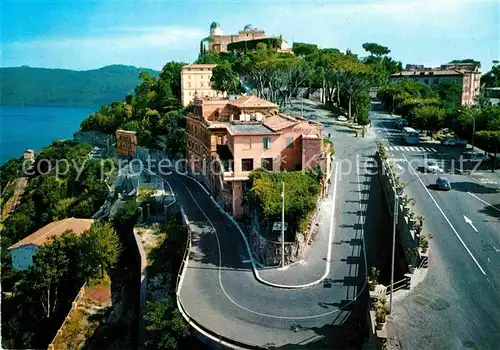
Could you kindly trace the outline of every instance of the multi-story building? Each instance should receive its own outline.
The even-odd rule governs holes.
[[[423,66],[411,65],[407,65],[405,70],[391,75],[391,81],[411,80],[433,87],[445,82],[452,82],[457,84],[462,88],[461,105],[469,105],[474,103],[477,96],[478,96],[480,87],[480,78],[481,74],[478,69],[477,65],[465,63],[449,63],[436,68],[424,68]]]
[[[252,96],[245,96],[235,100],[218,98],[194,100],[194,112],[187,116],[187,157],[189,171],[205,184],[220,203],[237,218],[243,214],[243,201],[250,172],[261,167],[271,171],[294,171],[308,169],[318,165],[329,176],[331,166],[328,146],[323,143],[323,125],[300,117],[290,116],[279,113],[277,104]],[[323,185],[323,194],[326,194],[327,178]]]
[[[213,21],[210,27],[210,35],[201,41],[200,48],[200,54],[211,53],[218,53],[232,51],[227,46],[233,43],[266,39],[276,39],[277,46],[274,48],[278,51],[283,52],[291,52],[291,49],[286,41],[280,36],[268,36],[265,31],[254,27],[250,24],[245,26],[243,30],[240,31],[236,34],[224,35],[219,23]]]
[[[212,76],[212,71],[216,64],[192,64],[184,66],[181,70],[181,101],[183,106],[187,106],[196,98],[201,98],[223,96],[225,95],[211,88],[210,80]]]

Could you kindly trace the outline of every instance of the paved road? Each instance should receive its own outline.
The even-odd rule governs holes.
[[[378,137],[387,141],[389,152],[397,162],[396,168],[407,185],[405,189],[416,201],[415,212],[426,217],[424,228],[434,236],[431,245],[429,271],[427,279],[406,297],[396,303],[395,312],[396,322],[388,325],[404,348],[476,348],[480,349],[497,348],[500,341],[500,219],[500,194],[497,183],[484,173],[470,176],[460,175],[460,171],[453,170],[451,160],[457,158],[457,152],[440,145],[420,144],[419,148],[435,148],[436,152],[413,151],[402,143],[397,131],[392,128],[393,123],[389,116],[373,113],[372,120]],[[442,162],[453,189],[448,192],[437,191],[433,186],[438,175],[420,173],[419,168],[429,158]],[[472,225],[465,220],[464,215],[472,221]]]
[[[302,345],[307,348],[358,347],[363,337],[364,317],[366,313],[367,290],[365,286],[366,268],[364,245],[364,230],[371,232],[376,220],[366,213],[375,211],[369,206],[378,206],[379,199],[371,191],[371,183],[376,180],[360,166],[374,151],[374,143],[362,141],[356,146],[349,142],[337,148],[337,156],[350,161],[354,169],[349,170],[338,168],[336,198],[332,192],[335,186],[331,186],[328,201],[335,200],[334,220],[320,223],[332,227],[330,272],[322,283],[305,289],[278,289],[258,282],[254,275],[247,248],[238,230],[226,216],[220,212],[202,188],[192,179],[175,174],[163,176],[171,185],[179,203],[183,206],[193,231],[193,246],[180,293],[180,300],[187,313],[199,324],[217,334],[249,344],[268,347],[284,347]]]

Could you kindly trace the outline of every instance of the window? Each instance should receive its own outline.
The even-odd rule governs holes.
[[[286,137],[286,147],[289,148],[293,148],[294,146],[294,138],[293,136],[290,136]]]
[[[191,83],[188,83],[188,87],[191,87]]]
[[[191,79],[191,75],[188,75],[188,79]]]
[[[202,81],[201,83],[201,87],[205,86],[204,85]]]
[[[242,165],[242,171],[249,171],[253,170],[253,159],[249,158],[250,159],[242,159],[241,163]]]
[[[433,83],[434,85],[438,85],[438,79],[433,79]]]
[[[263,145],[265,150],[266,150],[270,149],[271,145],[271,139],[268,137],[264,137],[263,140]]]
[[[261,167],[269,171],[272,171],[273,169],[273,158],[262,158],[261,161]]]
[[[428,79],[424,79],[424,83],[428,85],[429,84],[429,80]]]

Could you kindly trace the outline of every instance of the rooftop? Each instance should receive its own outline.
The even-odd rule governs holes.
[[[193,64],[189,65],[186,65],[182,67],[182,69],[195,68],[213,68],[217,65],[215,64]]]
[[[269,108],[275,108],[279,107],[275,104],[266,100],[257,97],[253,95],[249,96],[244,96],[236,100],[229,102],[231,105],[242,108],[260,107]]]
[[[264,125],[271,129],[275,131],[279,131],[297,124],[298,123],[300,123],[295,119],[289,116],[285,116],[285,115],[280,114],[278,115],[273,115],[266,118],[263,122]]]
[[[269,134],[273,134],[274,132],[259,122],[258,124],[232,124],[230,127],[232,134],[237,135],[254,135]]]
[[[80,234],[90,229],[91,226],[94,220],[88,219],[67,218],[62,220],[52,222],[41,228],[32,234],[26,237],[8,248],[10,250],[27,245],[35,245],[39,246],[44,244],[54,237],[60,236],[67,231],[71,231],[76,234]]]

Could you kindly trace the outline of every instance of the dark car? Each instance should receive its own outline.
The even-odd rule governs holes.
[[[436,185],[438,189],[443,190],[451,190],[451,185],[449,179],[448,179],[444,177],[438,177],[438,179],[436,181]]]

